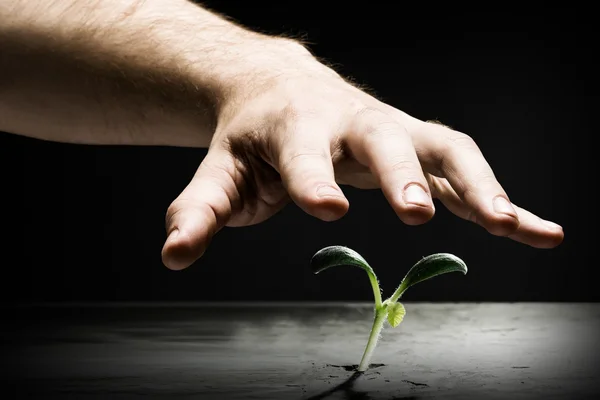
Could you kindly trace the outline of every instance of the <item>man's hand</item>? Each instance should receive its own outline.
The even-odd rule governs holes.
[[[331,221],[343,216],[349,205],[338,185],[345,184],[361,188],[380,188],[401,220],[410,225],[426,223],[434,214],[433,198],[437,198],[456,215],[484,226],[492,234],[506,236],[532,246],[546,248],[558,245],[563,239],[562,228],[512,204],[474,142],[466,135],[438,124],[420,121],[380,101],[352,85],[317,60],[300,43],[251,32],[186,0],[15,0],[0,3],[0,130],[46,140],[92,144],[148,145],[209,147],[208,153],[190,184],[173,203],[167,213],[168,238],[163,249],[163,261],[170,269],[184,269],[202,255],[212,238],[222,227],[254,224],[269,218],[291,200],[316,218]]]
[[[345,184],[361,188],[380,188],[401,220],[410,225],[424,224],[434,216],[433,198],[437,198],[457,216],[479,224],[494,235],[505,236],[534,247],[549,248],[558,245],[563,239],[562,228],[512,204],[478,147],[469,136],[439,124],[420,121],[380,101],[346,82],[332,70],[321,64],[303,49],[277,57],[277,51],[265,55],[265,59],[278,59],[280,67],[258,66],[237,93],[226,101],[219,114],[217,128],[207,155],[189,185],[172,204],[167,213],[168,238],[163,249],[163,261],[171,269],[184,269],[201,256],[214,235],[224,226],[243,226],[261,222],[275,214],[291,200],[309,214],[326,221],[336,220],[345,214],[350,205],[337,184]]]

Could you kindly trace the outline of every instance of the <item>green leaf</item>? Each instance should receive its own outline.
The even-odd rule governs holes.
[[[393,302],[397,301],[408,288],[418,283],[439,275],[451,272],[458,272],[467,273],[467,266],[460,258],[448,253],[439,253],[425,257],[418,262],[411,268],[394,294],[390,299]]]
[[[405,308],[402,303],[392,303],[388,305],[388,312],[387,317],[389,324],[393,327],[397,327],[401,323],[405,316],[406,312]]]
[[[336,266],[353,266],[358,267],[366,271],[367,273],[373,290],[376,308],[378,309],[382,306],[381,293],[376,275],[373,269],[361,255],[355,251],[345,246],[329,246],[318,251],[312,258],[310,263],[312,271],[317,274],[329,268]]]
[[[317,274],[331,267],[344,265],[351,266],[355,266],[364,269],[369,273],[375,275],[374,270],[360,254],[349,248],[342,246],[329,246],[318,251],[311,259],[311,267],[314,273]]]

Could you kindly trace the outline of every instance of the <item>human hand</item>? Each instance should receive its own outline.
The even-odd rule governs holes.
[[[511,203],[476,144],[469,136],[439,124],[419,120],[382,102],[347,82],[332,70],[319,62],[306,52],[296,51],[293,56],[286,52],[286,68],[259,67],[253,70],[252,78],[240,83],[219,109],[217,126],[208,153],[190,183],[168,209],[166,222],[168,235],[163,251],[163,261],[168,268],[179,270],[189,266],[203,254],[214,235],[225,226],[246,226],[264,221],[279,211],[291,200],[309,214],[326,221],[337,220],[347,212],[349,204],[339,185],[344,184],[360,188],[381,188],[386,198],[401,220],[408,225],[424,224],[435,214],[432,198],[436,198],[457,216],[479,224],[492,234],[509,238],[534,247],[551,248],[561,243],[564,234],[561,227]]]

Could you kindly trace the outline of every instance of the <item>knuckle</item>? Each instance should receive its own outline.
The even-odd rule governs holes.
[[[367,143],[387,137],[396,137],[400,135],[408,134],[406,127],[400,124],[386,114],[377,109],[370,107],[366,107],[357,112],[361,122],[360,130],[362,134],[362,139]]]
[[[177,215],[184,209],[185,209],[185,200],[181,199],[176,199],[171,203],[167,209],[165,220],[165,223],[167,227],[171,226]]]
[[[356,99],[352,99],[349,104],[349,106],[353,111],[357,117],[367,118],[371,118],[372,116],[376,116],[380,114],[380,111],[376,108],[366,104],[361,101],[357,101]]]
[[[405,156],[396,156],[388,159],[389,171],[397,173],[402,173],[406,174],[407,173],[414,174],[420,167],[414,161],[409,159]]]
[[[283,105],[283,107],[276,113],[281,120],[290,122],[291,121],[297,121],[302,114],[301,108],[295,103],[291,101]]]
[[[306,148],[296,149],[292,150],[282,157],[281,171],[288,171],[291,169],[296,169],[301,168],[305,169],[308,167],[316,165],[321,165],[322,160],[328,160],[329,156],[325,149],[305,147]]]
[[[420,135],[429,133],[434,135],[434,137],[442,139],[441,143],[444,145],[446,150],[450,150],[456,148],[465,148],[469,149],[474,148],[478,148],[473,138],[470,136],[462,132],[454,130],[450,127],[436,120],[429,120],[421,123],[418,132]]]
[[[490,171],[483,171],[478,173],[474,177],[474,186],[479,189],[479,188],[492,187],[496,187],[498,184],[497,180],[494,174]]]
[[[445,136],[448,145],[454,148],[457,148],[471,150],[479,150],[477,145],[472,137],[466,134],[460,132],[454,131],[453,131]]]
[[[273,116],[279,123],[288,126],[300,125],[301,122],[307,120],[317,117],[320,114],[314,104],[306,104],[303,100],[289,100],[280,107],[274,109]]]
[[[322,128],[325,128],[331,125],[331,117],[323,110],[314,105],[310,105],[302,104],[302,101],[291,101],[286,104],[271,111],[268,118],[264,119],[263,125],[261,130],[267,133],[267,137],[274,147],[280,149],[284,149],[292,145],[296,146],[298,142],[297,139],[302,139],[308,135],[312,135],[326,130]]]
[[[300,107],[295,102],[289,101],[285,101],[277,107],[269,104],[264,107],[261,126],[261,130],[271,133],[270,131],[277,132],[288,132],[294,127],[298,125],[300,118],[303,114]]]
[[[297,125],[299,112],[296,106],[290,103],[288,103],[278,107],[270,107],[266,109],[261,125],[261,131],[264,131],[268,134],[279,138],[283,140],[288,140],[286,133],[290,131],[290,127]],[[276,132],[284,133],[282,135],[271,135]]]
[[[437,126],[444,129],[451,130],[453,129],[449,126],[436,119],[431,119],[426,121],[425,122],[425,123]]]
[[[231,162],[231,159],[226,159],[210,162],[205,162],[201,163],[198,173],[201,173],[212,181],[226,180],[230,179],[235,169],[235,164]]]
[[[462,190],[457,190],[459,194],[465,197],[476,196],[483,192],[487,192],[491,189],[493,191],[497,191],[499,184],[496,178],[492,172],[488,171],[482,171],[475,174],[469,182],[465,184]]]

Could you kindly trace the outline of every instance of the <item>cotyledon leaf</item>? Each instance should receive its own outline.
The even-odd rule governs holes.
[[[329,246],[320,250],[312,257],[310,265],[314,273],[316,274],[324,270],[334,266],[339,266],[343,265],[354,266],[361,268],[374,275],[375,274],[372,268],[360,254],[349,248],[342,246]]]
[[[368,275],[374,292],[376,307],[380,307],[382,303],[381,300],[381,294],[376,275],[372,268],[364,258],[357,252],[347,247],[336,245],[326,247],[318,251],[312,258],[310,264],[312,271],[317,274],[329,268],[336,266],[356,266],[366,271]]]
[[[439,275],[451,272],[461,272],[466,275],[468,269],[464,261],[454,255],[447,253],[437,253],[423,258],[412,267],[406,275],[401,284],[390,299],[391,303],[397,301],[408,288],[418,283]]]
[[[389,324],[393,327],[397,327],[401,323],[405,316],[406,312],[405,308],[402,303],[392,303],[388,305],[388,312],[387,317]]]

